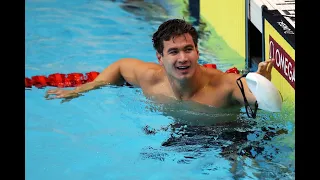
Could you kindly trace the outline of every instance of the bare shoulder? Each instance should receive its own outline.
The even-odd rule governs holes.
[[[239,74],[231,73],[226,73],[222,71],[217,69],[207,68],[205,71],[207,75],[210,79],[210,83],[211,85],[216,87],[219,86],[231,86],[236,85],[236,81],[240,76]]]
[[[220,84],[220,81],[224,78],[224,74],[226,74],[220,70],[212,68],[201,67],[202,72],[204,72],[205,76],[209,78],[210,80],[210,84],[214,86]]]
[[[158,83],[163,81],[164,77],[163,67],[158,64],[149,62],[145,64],[147,66],[146,70],[141,78],[143,81],[149,85],[154,85]]]
[[[223,71],[220,70],[207,68],[209,69],[205,69],[205,77],[208,78],[209,82],[207,90],[208,94],[207,93],[208,101],[209,103],[216,107],[226,107],[235,102],[233,99],[233,93],[237,85],[236,81],[239,75],[238,74],[221,72]]]
[[[155,78],[154,74],[161,69],[160,65],[153,62],[147,62],[139,59],[133,58],[121,58],[120,60],[116,62],[119,65],[121,74],[124,79],[131,84],[133,84],[136,86],[141,86],[142,84],[146,84],[146,82],[150,82]]]
[[[135,68],[133,69],[143,70],[154,69],[158,69],[162,67],[158,64],[153,62],[148,62],[135,58],[122,58],[118,61],[121,62],[122,67],[123,66],[132,66]]]
[[[136,62],[135,67],[137,79],[139,80],[140,84],[153,84],[160,80],[161,76],[159,76],[160,71],[161,73],[162,68],[159,64],[152,62],[146,62],[138,59],[130,58],[130,61],[134,61]]]
[[[225,82],[229,84],[235,85],[237,80],[241,75],[233,73],[224,73],[223,77]]]

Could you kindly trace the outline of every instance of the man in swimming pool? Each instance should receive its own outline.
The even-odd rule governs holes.
[[[109,84],[122,85],[126,82],[134,86],[141,88],[144,94],[157,100],[170,99],[176,101],[191,101],[219,108],[230,107],[234,105],[244,105],[244,98],[236,82],[240,75],[232,73],[225,73],[216,69],[204,67],[198,64],[199,55],[198,44],[198,35],[194,27],[183,20],[179,19],[173,19],[167,21],[160,25],[158,29],[153,35],[153,45],[156,50],[156,56],[159,63],[144,62],[140,60],[131,58],[123,58],[113,63],[101,72],[94,81],[82,85],[72,90],[58,88],[47,91],[45,97],[49,99],[61,98],[70,99],[77,97],[82,93]],[[274,60],[268,60],[259,64],[257,73],[262,75],[271,81],[271,72]],[[241,78],[245,94],[250,106],[255,103],[256,99],[248,88],[245,78]]]

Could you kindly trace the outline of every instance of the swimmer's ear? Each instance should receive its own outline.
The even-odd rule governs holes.
[[[156,52],[156,54],[158,61],[160,65],[163,65],[162,56],[160,53]]]

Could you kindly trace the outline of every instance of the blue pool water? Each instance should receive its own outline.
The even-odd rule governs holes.
[[[54,180],[58,179],[95,180],[105,179],[110,180],[135,179],[162,180],[246,179],[294,179],[294,124],[292,120],[261,112],[256,120],[247,119],[241,110],[234,122],[220,125],[206,126],[176,124],[174,119],[153,106],[151,102],[144,97],[140,89],[125,87],[114,87],[110,86],[91,91],[80,97],[64,103],[59,100],[45,100],[44,95],[50,87],[39,89],[34,87],[25,91],[26,104],[25,125],[25,160],[26,180]],[[155,52],[152,46],[151,35],[162,21],[171,17],[186,17],[187,6],[173,1],[149,1],[139,4],[133,4],[129,8],[121,1],[93,0],[54,1],[50,0],[26,0],[26,30],[25,34],[26,52],[25,76],[30,77],[36,75],[47,75],[55,73],[63,73],[100,71],[118,59],[126,57],[132,57],[156,63]],[[210,50],[200,46],[201,54],[200,62],[219,63]],[[201,115],[195,115],[201,120]],[[143,8],[134,8],[138,5]]]

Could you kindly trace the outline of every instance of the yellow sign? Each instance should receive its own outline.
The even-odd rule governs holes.
[[[274,58],[275,62],[274,68],[272,71],[272,80],[273,84],[277,87],[286,101],[294,102],[295,92],[295,48],[294,29],[283,17],[279,16],[272,16],[270,11],[264,13],[264,35],[265,59]]]

